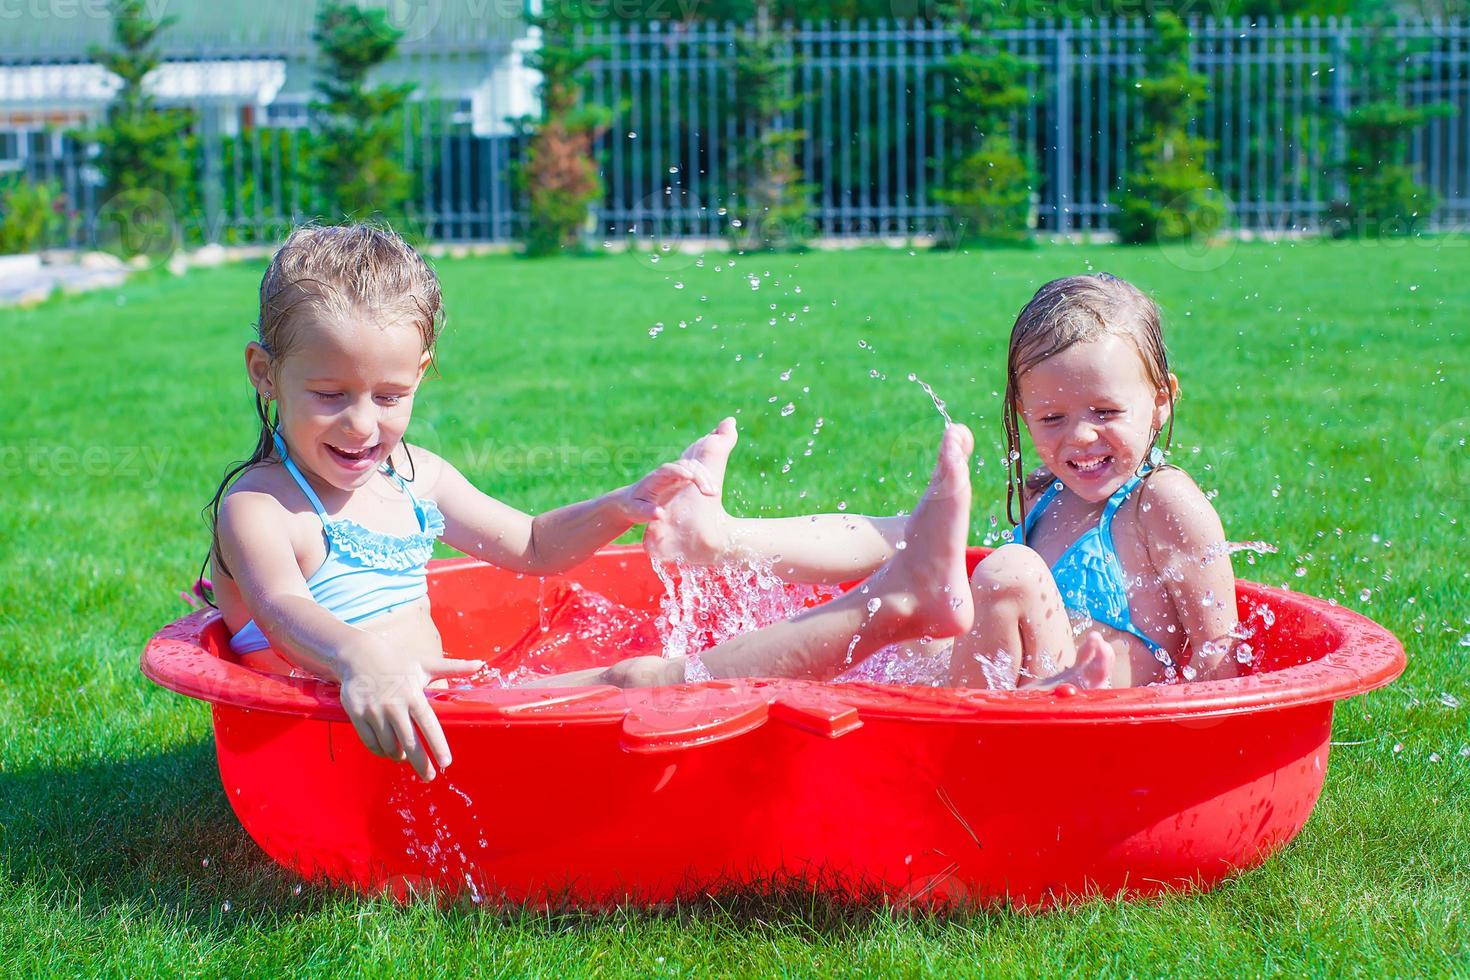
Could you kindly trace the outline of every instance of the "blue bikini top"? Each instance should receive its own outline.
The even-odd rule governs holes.
[[[1155,656],[1162,652],[1162,647],[1139,629],[1131,620],[1126,579],[1113,541],[1112,524],[1117,511],[1151,468],[1146,465],[1141,474],[1132,478],[1109,497],[1098,524],[1084,531],[1054,563],[1051,570],[1067,609],[1139,638]],[[1054,481],[1025,517],[1021,539],[1027,541],[1035,522],[1064,487],[1060,481]]]
[[[406,481],[396,472],[386,466],[380,471],[391,477],[412,503],[421,530],[403,536],[378,533],[352,520],[328,517],[322,503],[289,456],[284,441],[276,434],[275,443],[283,464],[312,505],[321,522],[327,547],[326,559],[307,581],[313,600],[347,624],[359,623],[427,595],[426,566],[435,541],[443,534],[445,520],[434,501],[417,499]],[[269,643],[253,619],[231,638],[230,647],[236,654],[267,648]]]

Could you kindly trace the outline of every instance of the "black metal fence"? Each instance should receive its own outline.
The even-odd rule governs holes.
[[[939,67],[962,43],[953,29],[914,22],[783,24],[774,34],[795,102],[776,124],[799,135],[797,161],[812,190],[809,217],[814,233],[835,236],[921,235],[941,230],[946,211],[933,198],[959,134],[934,112],[947,79]],[[734,112],[736,41],[751,26],[703,24],[676,27],[611,24],[577,36],[596,51],[586,97],[609,107],[614,123],[598,145],[606,189],[593,236],[713,237],[725,233],[745,207],[738,162],[741,148],[759,136]],[[1343,190],[1335,166],[1345,155],[1344,113],[1361,97],[1350,53],[1370,35],[1347,20],[1202,20],[1192,23],[1193,66],[1207,78],[1209,97],[1193,124],[1213,145],[1209,161],[1240,227],[1266,230],[1313,229]],[[168,51],[171,75],[160,96],[196,109],[193,189],[173,205],[186,235],[195,241],[268,242],[309,213],[309,95],[315,55],[310,46],[174,45]],[[1030,104],[1015,118],[1016,132],[1035,166],[1035,225],[1048,233],[1103,230],[1133,144],[1143,139],[1136,89],[1148,27],[1138,20],[1030,24],[991,33],[996,42],[1029,61]],[[523,145],[503,117],[528,82],[505,69],[515,43],[496,40],[406,43],[391,76],[419,84],[403,132],[402,155],[416,182],[415,209],[426,237],[446,241],[507,241],[517,236],[523,211],[512,175]],[[58,181],[79,213],[78,240],[92,234],[101,208],[80,106],[100,107],[106,83],[81,51],[46,55],[0,48],[0,168]],[[1411,157],[1439,200],[1431,226],[1460,229],[1470,222],[1470,23],[1413,22],[1393,27],[1382,41],[1409,51],[1405,104],[1447,102],[1458,111],[1431,120],[1413,136]]]

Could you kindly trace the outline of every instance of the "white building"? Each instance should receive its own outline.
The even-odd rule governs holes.
[[[197,111],[204,129],[227,136],[249,126],[286,127],[303,125],[313,96],[316,0],[147,0],[150,14],[175,19],[158,37],[162,63],[145,82],[163,105],[185,105]],[[384,9],[389,23],[402,32],[398,57],[374,74],[375,83],[413,82],[415,99],[436,99],[454,107],[456,121],[468,122],[476,137],[503,136],[513,131],[507,119],[538,112],[536,89],[540,77],[524,63],[536,44],[535,32],[528,28],[522,0],[363,0],[362,5]],[[0,4],[0,171],[34,167],[40,157],[60,158],[65,133],[97,122],[121,81],[93,62],[88,52],[113,45],[110,6],[107,0],[53,0],[47,3]]]

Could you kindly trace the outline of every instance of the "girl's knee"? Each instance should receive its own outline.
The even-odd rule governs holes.
[[[980,562],[971,577],[972,590],[978,595],[993,599],[1001,597],[1031,598],[1037,596],[1050,579],[1050,570],[1037,552],[1029,547],[1018,544],[1007,544],[997,549]]]

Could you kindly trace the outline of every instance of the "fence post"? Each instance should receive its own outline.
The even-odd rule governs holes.
[[[1070,36],[1064,21],[1053,36],[1053,56],[1054,110],[1053,129],[1055,144],[1054,196],[1055,232],[1066,233],[1071,230],[1070,204],[1072,175],[1071,145],[1070,64]]]
[[[198,108],[202,137],[203,173],[201,232],[201,238],[206,244],[217,244],[220,240],[220,227],[224,220],[222,194],[221,127],[219,123],[220,107],[204,102]],[[186,219],[180,219],[180,228]]]
[[[1344,166],[1347,154],[1347,140],[1346,119],[1351,103],[1351,76],[1350,58],[1351,52],[1350,25],[1347,20],[1334,18],[1331,23],[1333,28],[1333,86],[1332,90],[1333,122],[1333,151],[1334,159],[1331,164],[1333,195],[1340,200],[1345,200],[1347,195]]]

